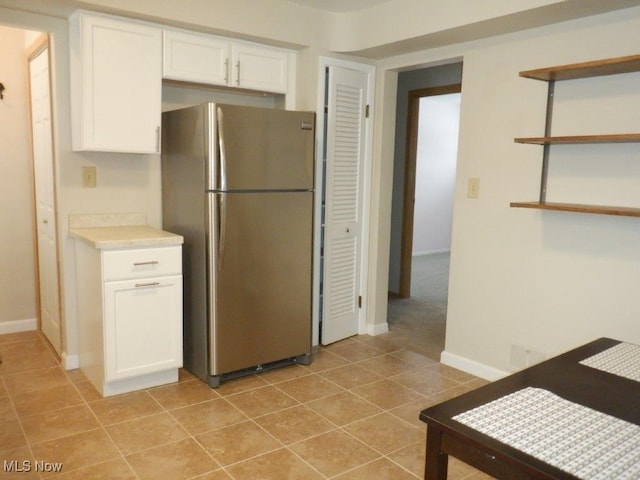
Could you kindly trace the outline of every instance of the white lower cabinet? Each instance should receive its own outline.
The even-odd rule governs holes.
[[[182,276],[172,276],[110,282],[104,283],[105,337],[105,370],[106,378],[113,380],[129,378],[176,367],[182,365],[182,324],[176,321],[182,314]]]
[[[83,242],[76,242],[78,297],[80,368],[103,396],[107,396],[178,381],[178,370],[183,361],[182,342],[182,297],[181,246],[171,246],[104,250],[93,247]]]

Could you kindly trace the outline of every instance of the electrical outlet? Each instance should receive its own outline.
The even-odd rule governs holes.
[[[542,353],[517,345],[511,345],[510,364],[510,370],[517,371],[526,368],[546,360],[546,355]]]
[[[527,367],[528,357],[527,349],[523,347],[516,345],[511,345],[510,364],[511,369],[515,371],[523,369]]]
[[[82,184],[83,188],[96,188],[97,184],[97,174],[95,166],[83,166],[82,169]]]
[[[478,178],[469,178],[468,180],[467,193],[467,197],[473,199],[479,199],[480,179]]]

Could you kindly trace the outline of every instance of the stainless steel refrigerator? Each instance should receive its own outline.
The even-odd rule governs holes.
[[[184,296],[184,366],[214,388],[228,378],[284,363],[299,362],[308,363],[311,359],[314,148],[314,113],[208,103],[163,113],[162,124],[162,202],[164,228],[184,236],[183,254]]]

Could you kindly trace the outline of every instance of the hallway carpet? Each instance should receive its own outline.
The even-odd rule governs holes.
[[[396,340],[406,348],[438,361],[444,348],[447,305],[450,255],[448,251],[413,257],[412,264],[412,274],[411,297],[406,299],[394,297],[389,298],[388,317],[390,336]]]

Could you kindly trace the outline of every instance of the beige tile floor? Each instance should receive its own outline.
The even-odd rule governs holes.
[[[295,365],[235,380],[213,390],[184,370],[178,383],[102,399],[80,370],[64,371],[46,341],[36,332],[0,335],[0,478],[112,479],[291,480],[409,480],[423,478],[425,427],[417,418],[421,409],[482,385],[483,381],[447,367],[397,344],[390,335],[354,337],[320,350],[311,366]],[[474,480],[490,478],[452,458],[449,479]],[[62,463],[62,472],[34,471],[36,462]],[[8,465],[19,466],[23,472],[6,472]]]

